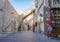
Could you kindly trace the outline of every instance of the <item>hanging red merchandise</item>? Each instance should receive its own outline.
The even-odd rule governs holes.
[[[35,26],[37,26],[37,22],[35,22]]]
[[[48,25],[51,25],[52,23],[53,22],[49,19],[47,22]]]

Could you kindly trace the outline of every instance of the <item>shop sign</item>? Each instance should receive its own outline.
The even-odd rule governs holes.
[[[60,7],[60,0],[51,0],[52,6],[53,7]]]

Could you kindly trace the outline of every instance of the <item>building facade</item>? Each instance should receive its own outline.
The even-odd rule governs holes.
[[[0,2],[0,20],[1,18],[0,24],[1,22],[0,27],[1,28],[0,31],[1,33],[5,32],[6,33],[12,33],[17,32],[17,28],[16,25],[18,22],[17,23],[18,19],[17,21],[18,15],[18,14],[14,8],[12,6],[8,0],[0,0],[1,4]]]
[[[49,27],[46,25],[48,25],[52,28],[50,23],[50,26],[49,24],[50,22],[47,23],[47,21],[51,20],[50,15],[50,9],[49,0],[35,0],[36,11],[35,15],[36,13],[36,18],[38,19],[37,23],[38,23],[37,29],[39,30],[36,30],[46,34],[46,32],[47,32]],[[35,18],[35,20],[36,20],[36,19]]]
[[[60,0],[52,0],[50,1],[51,3],[50,7],[51,5],[51,12],[52,16],[51,14],[52,20],[52,26],[54,31],[55,29],[54,34],[59,35],[60,35]]]

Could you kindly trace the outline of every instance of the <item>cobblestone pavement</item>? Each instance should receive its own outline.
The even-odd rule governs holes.
[[[34,32],[30,31],[21,31],[21,32],[14,34],[10,34],[12,35],[7,36],[4,38],[0,39],[0,42],[60,42],[59,40],[55,40],[51,39],[46,36],[45,35]]]

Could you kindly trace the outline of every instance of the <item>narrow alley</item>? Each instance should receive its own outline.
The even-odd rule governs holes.
[[[30,31],[22,31],[15,34],[9,35],[7,37],[0,39],[0,42],[60,42],[60,40],[55,40],[51,39],[46,36],[45,35],[34,32]]]
[[[0,42],[60,42],[60,0],[0,0]]]

